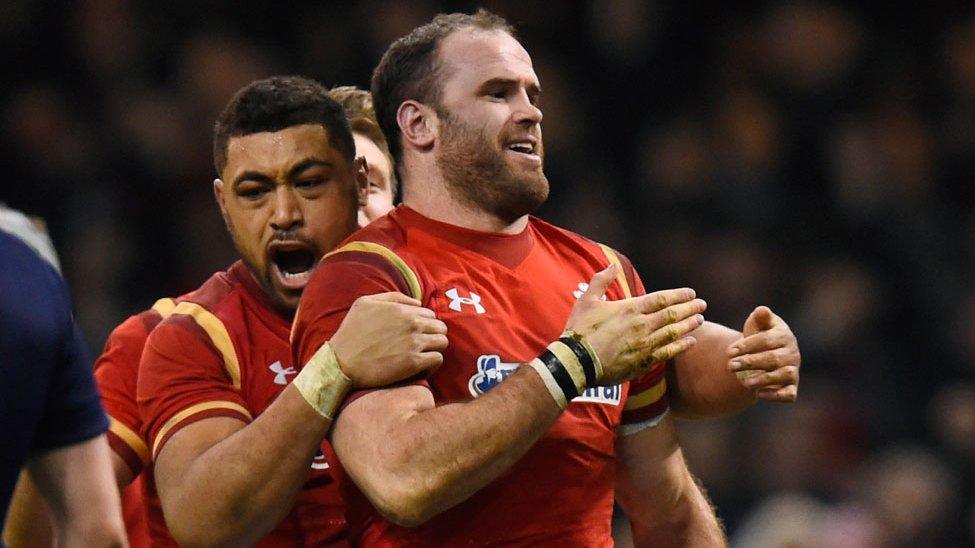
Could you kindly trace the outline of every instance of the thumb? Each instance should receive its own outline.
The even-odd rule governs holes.
[[[773,327],[775,316],[771,309],[766,306],[760,306],[755,308],[746,320],[743,332],[747,336],[758,332],[767,330]]]
[[[616,278],[617,268],[615,264],[610,264],[607,268],[595,274],[590,281],[587,289],[579,300],[582,301],[599,301],[605,294],[608,288]]]

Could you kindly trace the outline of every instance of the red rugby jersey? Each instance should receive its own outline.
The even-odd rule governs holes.
[[[170,316],[160,323],[150,334],[143,353],[138,383],[138,402],[143,421],[143,432],[153,459],[172,435],[185,426],[209,417],[226,416],[250,422],[267,408],[295,376],[289,345],[290,320],[277,312],[242,262],[238,261],[225,272],[216,273],[187,299],[176,305]],[[324,441],[322,451],[312,462],[308,478],[293,509],[278,526],[259,542],[257,546],[319,546],[345,543],[346,525],[343,504],[336,485],[329,474],[327,454],[331,450]],[[164,524],[161,513],[154,512],[149,515],[153,533]]]
[[[110,428],[107,434],[110,447],[131,469],[134,479],[122,492],[122,510],[130,547],[150,547],[147,504],[143,472],[149,463],[149,451],[140,434],[142,425],[136,400],[136,386],[140,359],[147,337],[154,327],[171,311],[175,304],[172,299],[159,299],[152,308],[130,317],[112,331],[94,367],[94,374],[101,396],[102,403],[110,420]]]
[[[294,326],[293,345],[297,363],[304,363],[324,341],[332,336],[356,297],[395,289],[417,297],[448,325],[449,344],[442,367],[425,380],[438,404],[473,399],[506,378],[521,363],[531,360],[560,335],[573,305],[594,273],[616,260],[625,266],[606,296],[611,300],[645,292],[628,261],[607,248],[532,217],[521,235],[503,235],[479,232],[437,222],[403,206],[355,234],[354,239],[325,258],[305,291]],[[348,502],[351,540],[366,545],[552,544],[593,546],[612,544],[610,525],[614,498],[616,429],[621,423],[654,420],[667,410],[663,364],[659,364],[636,385],[591,388],[571,404],[544,437],[506,474],[462,503],[412,530],[394,525],[382,518],[340,469],[335,472]]]

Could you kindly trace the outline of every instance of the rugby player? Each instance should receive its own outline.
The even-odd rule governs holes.
[[[332,335],[353,303],[362,296],[396,289],[413,296],[435,311],[451,331],[443,366],[426,378],[398,387],[360,391],[349,397],[330,434],[342,466],[335,470],[347,499],[352,541],[367,545],[538,544],[611,545],[610,524],[614,495],[628,512],[636,543],[719,545],[725,541],[713,511],[685,466],[668,410],[664,362],[675,357],[678,383],[682,374],[723,373],[694,393],[723,396],[703,399],[705,410],[716,401],[750,402],[754,393],[773,399],[794,400],[800,355],[792,330],[765,306],[748,316],[744,334],[703,320],[704,303],[686,288],[648,294],[627,260],[617,252],[529,216],[548,196],[548,183],[542,171],[540,87],[529,57],[502,18],[481,10],[477,14],[440,16],[390,45],[373,76],[373,99],[402,181],[404,205],[367,227],[322,261],[304,292],[293,330],[294,363],[301,363]],[[752,370],[745,389],[729,370]]]
[[[5,517],[18,473],[25,464],[36,481],[37,489],[51,511],[53,539],[62,546],[123,546],[125,542],[118,492],[112,487],[109,451],[104,434],[108,427],[91,374],[89,356],[71,312],[71,303],[65,283],[56,269],[56,259],[45,234],[31,228],[29,223],[11,229],[7,222],[27,219],[0,205],[0,321],[0,356],[4,357],[0,386],[0,430],[3,434],[0,444],[0,515]],[[37,540],[6,536],[5,540],[16,542]]]
[[[375,386],[410,377],[440,363],[446,327],[417,302],[395,291],[359,302],[342,329],[298,372],[290,358],[288,336],[297,301],[319,258],[356,228],[356,208],[366,200],[365,165],[354,157],[353,138],[341,107],[327,97],[327,89],[300,77],[277,77],[252,83],[236,94],[219,118],[214,131],[214,159],[219,178],[214,181],[214,193],[241,260],[180,300],[148,336],[141,360],[137,388],[143,435],[153,467],[150,485],[158,494],[168,530],[179,544],[206,545],[284,545],[341,543],[345,532],[344,508],[329,474],[328,446],[324,440],[333,406],[350,386]],[[150,513],[153,536],[162,531],[161,515]]]
[[[359,209],[358,219],[360,228],[391,211],[397,195],[397,182],[392,158],[384,135],[378,125],[374,111],[370,92],[350,86],[333,87],[329,92],[329,96],[341,105],[345,111],[351,126],[357,154],[365,159],[369,184],[366,204]]]
[[[139,434],[142,424],[136,401],[136,384],[139,362],[146,339],[153,328],[171,313],[181,299],[160,299],[151,308],[128,318],[111,333],[101,354],[95,364],[95,376],[110,423],[107,436],[112,452],[112,462],[117,483],[121,487],[123,517],[130,546],[138,547],[150,546],[147,503],[144,498],[145,486],[142,473],[149,464],[149,450]],[[392,209],[395,196],[395,177],[388,148],[376,121],[369,92],[349,86],[330,89],[327,95],[342,106],[351,127],[357,155],[364,157],[367,170],[368,190],[365,204],[358,209],[360,222],[367,223]],[[46,544],[51,535],[48,516],[33,486],[25,475],[11,503],[11,519],[7,521],[8,543],[16,547],[30,539],[33,544]],[[156,537],[163,537],[162,531],[157,531]]]

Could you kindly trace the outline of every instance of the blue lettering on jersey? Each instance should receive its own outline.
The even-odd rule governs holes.
[[[511,375],[521,365],[518,363],[503,363],[498,355],[482,355],[477,360],[477,372],[469,379],[469,392],[475,397],[485,393]]]
[[[520,363],[503,362],[498,355],[491,354],[478,357],[476,364],[477,370],[468,383],[470,393],[475,397],[485,393],[504,380],[520,367]],[[611,386],[598,386],[586,389],[580,396],[571,400],[575,402],[583,402],[616,405],[620,403],[622,390],[620,384]]]

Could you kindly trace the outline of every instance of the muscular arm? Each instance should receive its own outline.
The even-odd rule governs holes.
[[[531,368],[523,367],[504,382],[473,401],[436,407],[431,392],[421,385],[375,391],[354,401],[339,415],[332,438],[336,452],[351,477],[380,512],[392,522],[405,526],[415,526],[466,499],[496,478],[518,460],[553,424],[561,412],[537,373]]]
[[[50,511],[28,472],[24,469],[20,476],[11,501],[3,535],[3,542],[12,548],[32,546],[49,546],[53,544],[53,526]],[[129,484],[133,478],[131,469],[122,458],[111,452],[111,464],[120,489]]]
[[[121,513],[119,492],[114,481],[108,445],[103,435],[84,442],[47,452],[30,460],[28,464],[29,473],[50,511],[53,533],[58,545],[67,546],[123,546],[127,545]]]
[[[685,546],[706,547],[727,545],[722,529],[709,503],[687,468],[677,441],[672,417],[667,416],[656,426],[632,435],[619,437],[616,446],[618,468],[616,487],[617,498],[630,520],[635,546]]]
[[[758,306],[745,320],[742,333],[713,323],[706,323],[693,333],[699,344],[676,359],[676,367],[668,367],[668,381],[672,407],[678,415],[690,418],[731,414],[742,410],[759,399],[772,402],[792,403],[797,398],[801,357],[796,337],[786,322],[765,306]]]
[[[218,406],[232,402],[235,393],[224,384],[222,389],[213,382],[189,390],[184,401],[157,417],[147,418],[163,444],[156,457],[154,473],[167,524],[180,545],[250,545],[272,530],[291,509],[329,427],[334,406],[324,410],[315,406],[338,405],[339,399],[325,398],[320,401],[299,390],[316,370],[312,357],[290,386],[286,387],[266,410],[249,424],[241,415],[208,416],[186,424],[165,441],[158,423],[172,421],[179,415],[174,409],[191,409],[204,399],[197,393],[212,394]],[[335,354],[334,367],[343,370],[356,386],[384,385],[417,374],[443,361],[438,351],[446,346],[446,327],[415,301],[395,292],[359,298],[328,344]],[[140,393],[147,392],[140,404],[148,410],[161,406],[151,400],[173,397],[172,379],[182,377],[168,362],[154,340],[168,327],[164,324],[155,330],[146,347],[139,379]],[[340,380],[332,376],[324,385],[334,388]],[[180,339],[170,339],[169,346],[180,346]],[[334,389],[340,398],[344,391]]]
[[[294,386],[288,386],[266,411],[249,424],[235,418],[219,417],[200,420],[178,431],[162,448],[155,462],[155,477],[169,531],[181,545],[250,545],[271,530],[290,510],[302,484],[307,480],[309,467],[331,423],[308,405]]]
[[[727,352],[728,346],[742,337],[741,333],[713,322],[706,322],[692,334],[698,342],[695,346],[677,357],[668,368],[667,379],[671,410],[679,417],[688,418],[729,415],[745,409],[756,401],[754,393],[742,385],[733,372],[728,369],[729,356]]]

